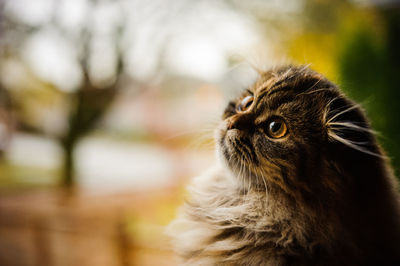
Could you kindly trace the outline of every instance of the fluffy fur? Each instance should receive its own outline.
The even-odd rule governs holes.
[[[305,67],[284,66],[262,73],[258,81],[239,98],[229,103],[223,115],[223,120],[216,133],[217,151],[221,164],[203,175],[195,179],[189,189],[190,197],[169,229],[177,252],[185,265],[400,265],[400,220],[399,203],[393,174],[361,108],[344,96],[337,87],[321,75]],[[287,126],[287,135],[278,139],[271,138],[267,133],[268,123],[275,117],[282,119]],[[238,106],[245,96],[255,97],[250,107],[244,111],[238,111]]]

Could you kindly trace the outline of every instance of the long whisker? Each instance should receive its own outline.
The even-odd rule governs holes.
[[[260,170],[260,174],[261,173],[265,188],[266,199],[268,202],[269,196],[269,194],[267,182],[266,178],[262,172]]]
[[[346,139],[341,137],[336,134],[332,132],[329,132],[329,137],[346,145],[354,149],[367,154],[381,158],[387,158],[384,155],[373,152],[370,151],[364,148],[359,146],[352,141]]]
[[[309,90],[311,90],[323,79],[322,77],[316,81],[313,85],[304,92],[297,94],[296,97],[300,96],[301,95],[310,94],[321,91],[329,90],[331,89],[324,88],[311,91]]]
[[[323,88],[310,91],[308,90],[310,90],[318,84],[321,80],[321,79],[319,80],[311,87],[306,91],[298,94],[295,96],[298,97],[300,95],[307,95],[323,91],[331,91],[331,89],[329,88]]]
[[[250,167],[251,163],[250,164],[250,159],[245,156],[245,160],[247,165],[247,169],[246,169],[248,173],[247,176],[248,181],[249,185],[249,190],[250,192],[252,188],[251,184],[252,186],[252,180],[250,179],[251,177],[251,171]]]
[[[339,116],[350,111],[360,107],[359,105],[355,104],[354,105],[344,110],[337,113],[328,120],[327,123],[329,123],[335,119]]]
[[[327,107],[331,107],[329,106],[336,100],[340,99],[340,97],[338,96],[336,97],[335,97],[332,99],[327,103]]]
[[[245,155],[241,155],[241,161],[243,165],[243,178],[245,186],[247,186],[247,190],[244,199],[245,197],[245,202],[247,202],[252,188],[252,184],[251,180],[249,180],[250,177],[249,168],[248,166],[250,165],[248,160]]]
[[[262,180],[264,185],[265,191],[265,195],[267,202],[268,200],[268,187],[266,182],[265,177],[260,169],[255,169],[257,170],[257,174],[259,174],[262,176],[260,177]]]
[[[335,126],[338,126],[338,128],[354,129],[353,130],[366,132],[377,135],[379,133],[369,128],[362,127],[355,124],[351,122],[329,122],[328,125],[329,127],[336,128]]]

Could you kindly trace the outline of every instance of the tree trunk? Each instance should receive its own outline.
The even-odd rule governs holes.
[[[62,185],[65,187],[70,188],[74,187],[76,182],[75,177],[75,165],[74,158],[73,154],[75,149],[76,143],[74,140],[70,140],[63,144],[64,154],[64,156],[62,172]]]

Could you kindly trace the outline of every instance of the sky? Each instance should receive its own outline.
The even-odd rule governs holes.
[[[160,67],[169,73],[197,78],[202,80],[215,81],[221,78],[229,69],[228,58],[232,56],[249,57],[245,54],[252,50],[263,41],[253,18],[228,6],[224,2],[175,0],[166,2],[161,0],[143,1],[99,1],[99,5],[93,6],[84,0],[53,1],[49,0],[14,0],[6,2],[5,10],[8,14],[29,25],[42,27],[41,29],[27,39],[23,46],[23,56],[38,77],[55,84],[62,91],[74,91],[82,78],[77,60],[79,56],[79,34],[85,26],[89,27],[93,35],[91,63],[93,80],[111,79],[115,69],[115,33],[118,26],[126,26],[124,35],[120,39],[120,44],[125,54],[127,71],[133,77],[140,80],[152,79]],[[268,52],[268,44],[263,42],[263,50]]]

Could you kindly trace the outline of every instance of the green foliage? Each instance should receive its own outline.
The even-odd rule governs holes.
[[[400,91],[398,79],[400,76],[400,53],[399,49],[400,45],[400,15],[398,10],[380,10],[379,12],[383,27],[383,31],[378,31],[371,25],[371,21],[366,21],[343,36],[338,58],[338,71],[343,89],[355,100],[363,103],[372,122],[373,127],[381,134],[381,142],[391,158],[396,171],[400,171],[400,119],[397,118],[400,113],[400,106],[397,102],[400,97]]]

